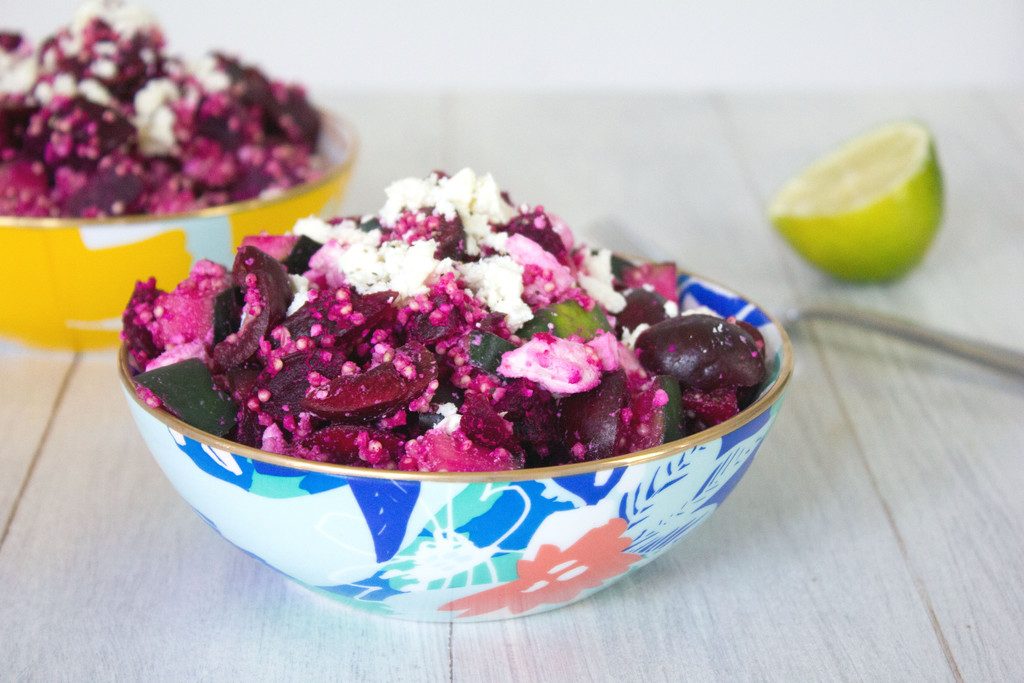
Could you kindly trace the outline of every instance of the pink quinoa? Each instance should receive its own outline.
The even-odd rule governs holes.
[[[675,271],[670,264],[636,266],[620,261],[621,276],[611,273],[610,254],[577,243],[565,223],[540,207],[513,204],[490,177],[465,169],[452,176],[439,173],[399,181],[388,187],[385,205],[377,215],[324,221],[312,217],[299,222],[291,235],[247,238],[230,270],[201,260],[183,283],[165,293],[153,281],[139,282],[124,315],[124,340],[140,384],[153,371],[162,380],[145,384],[175,393],[176,403],[147,388],[142,396],[151,405],[174,406],[195,387],[175,385],[177,366],[201,360],[209,372],[209,381],[231,404],[236,418],[227,435],[240,443],[309,460],[375,468],[423,471],[494,471],[590,460],[647,448],[726,420],[752,400],[765,375],[764,339],[747,323],[694,312],[679,318],[661,295]]]

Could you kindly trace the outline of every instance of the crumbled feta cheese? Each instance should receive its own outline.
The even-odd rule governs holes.
[[[546,333],[538,333],[522,346],[504,353],[497,369],[498,374],[511,378],[525,378],[556,394],[573,394],[588,391],[599,385],[602,372],[602,363],[596,351],[582,342],[558,338]]]
[[[139,148],[146,156],[167,155],[176,149],[176,141],[174,132],[175,114],[169,105],[180,97],[180,93],[176,85],[167,78],[153,79],[136,93],[134,100],[135,116],[134,122],[139,132]]]
[[[91,66],[92,73],[101,78],[106,80],[113,79],[117,73],[117,66],[115,62],[106,58],[94,61]]]
[[[501,231],[495,232],[488,232],[483,238],[479,240],[479,246],[485,246],[492,249],[499,254],[503,254],[507,253],[507,244],[510,236],[507,232]]]
[[[462,416],[458,412],[458,407],[451,403],[439,404],[437,412],[442,416],[442,420],[435,425],[433,429],[442,431],[449,434],[455,432],[460,426]]]
[[[475,262],[460,264],[456,266],[473,295],[491,309],[506,316],[506,322],[510,330],[514,332],[533,317],[533,312],[523,300],[523,268],[508,256],[490,256]]]
[[[623,310],[626,304],[625,298],[618,292],[614,290],[612,283],[611,251],[607,249],[601,249],[596,254],[585,249],[582,267],[583,269],[578,278],[585,291],[607,310],[612,313],[617,313]]]
[[[631,330],[627,328],[623,329],[620,339],[623,345],[634,350],[637,338],[646,330],[651,326],[647,323],[640,323],[635,329]]]
[[[353,220],[344,220],[337,225],[333,225],[315,216],[310,216],[298,220],[292,230],[295,235],[307,237],[322,244],[332,240],[339,242],[343,245],[358,244],[365,244],[375,247],[381,244],[381,231],[377,229],[366,231],[359,229]]]
[[[193,75],[202,87],[206,90],[212,92],[217,92],[227,90],[230,86],[230,79],[221,67],[219,62],[215,56],[211,55],[206,55],[191,64]]]
[[[157,27],[154,16],[140,5],[127,3],[120,0],[86,0],[79,7],[75,14],[71,27],[72,33],[80,35],[94,19],[99,19],[123,36],[129,37],[148,29]]]
[[[310,262],[310,266],[326,273],[330,286],[336,286],[341,280],[338,275],[343,276],[344,281],[362,294],[392,290],[404,298],[427,292],[430,284],[440,275],[452,271],[452,261],[448,259],[438,260],[433,257],[438,245],[434,240],[425,240],[407,244],[401,241],[386,242],[378,247],[368,242],[359,242],[343,246],[333,239],[316,253]]]
[[[291,315],[296,312],[308,301],[308,297],[310,284],[308,279],[301,275],[290,274],[289,276],[293,293],[293,297],[285,315]]]
[[[79,93],[87,99],[97,104],[108,106],[112,101],[112,97],[108,90],[98,81],[91,79],[85,79],[78,86]]]
[[[470,256],[479,254],[479,245],[491,237],[491,224],[505,224],[515,215],[514,209],[502,197],[498,186],[491,174],[479,176],[471,169],[466,168],[449,177],[439,178],[435,173],[425,179],[407,178],[392,183],[386,190],[387,200],[380,213],[381,220],[387,225],[393,224],[402,212],[408,210],[415,211],[432,207],[436,213],[451,218],[459,215],[466,235],[466,251]],[[501,238],[493,238],[491,247],[501,251],[492,245],[502,245]]]
[[[15,53],[10,53],[0,50],[0,94],[25,94],[31,89],[37,78],[37,69],[35,57],[32,53],[19,54]]]

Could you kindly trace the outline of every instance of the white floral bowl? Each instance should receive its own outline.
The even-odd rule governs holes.
[[[593,462],[495,473],[424,473],[383,471],[307,461],[243,446],[197,430],[166,413],[149,408],[135,395],[123,348],[120,359],[121,380],[133,416],[152,454],[179,493],[213,529],[245,552],[319,593],[373,613],[424,621],[491,620],[537,613],[575,602],[607,586],[661,554],[710,515],[739,482],[774,421],[793,365],[791,344],[781,326],[754,303],[714,283],[689,275],[679,278],[680,301],[685,308],[701,305],[756,325],[765,338],[771,373],[758,399],[734,418],[703,432],[644,451]]]

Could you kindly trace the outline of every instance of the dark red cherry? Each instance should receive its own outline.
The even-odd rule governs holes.
[[[740,327],[721,318],[700,314],[694,314],[667,319],[644,331],[637,340],[636,349],[641,365],[653,374],[668,374],[680,381],[684,390],[690,387],[705,391],[726,387],[744,387],[756,385],[764,379],[766,372],[763,353],[749,333]]]

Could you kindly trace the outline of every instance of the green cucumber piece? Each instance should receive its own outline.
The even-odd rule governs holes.
[[[659,375],[654,378],[655,387],[665,391],[668,396],[668,403],[658,409],[662,426],[662,443],[666,443],[683,437],[681,426],[682,418],[682,406],[680,384],[676,379],[668,375]]]
[[[170,412],[191,426],[218,436],[224,436],[235,426],[237,406],[227,395],[214,388],[212,376],[202,360],[192,358],[139,374],[134,377],[135,382],[153,392]]]
[[[486,372],[494,374],[501,362],[503,354],[516,348],[514,344],[492,333],[479,331],[474,331],[469,334],[469,348],[470,364]]]
[[[359,222],[357,227],[364,232],[370,232],[377,229],[381,229],[381,224],[378,218],[374,216],[372,216]]]
[[[527,339],[540,332],[549,332],[560,338],[567,338],[576,334],[584,340],[590,340],[595,336],[598,330],[613,331],[604,313],[597,304],[590,312],[574,301],[566,301],[538,310],[535,314],[517,333],[520,338]]]
[[[305,235],[301,235],[296,242],[288,256],[282,262],[288,272],[292,274],[301,275],[309,269],[309,262],[311,258],[323,245],[319,242]]]
[[[624,274],[629,268],[633,268],[634,264],[628,260],[612,253],[611,260],[611,267],[613,276],[621,282],[624,280]]]
[[[237,331],[240,325],[243,295],[240,287],[235,286],[227,289],[216,296],[214,306],[214,322],[213,326],[214,336],[214,344],[218,344],[232,333]]]

